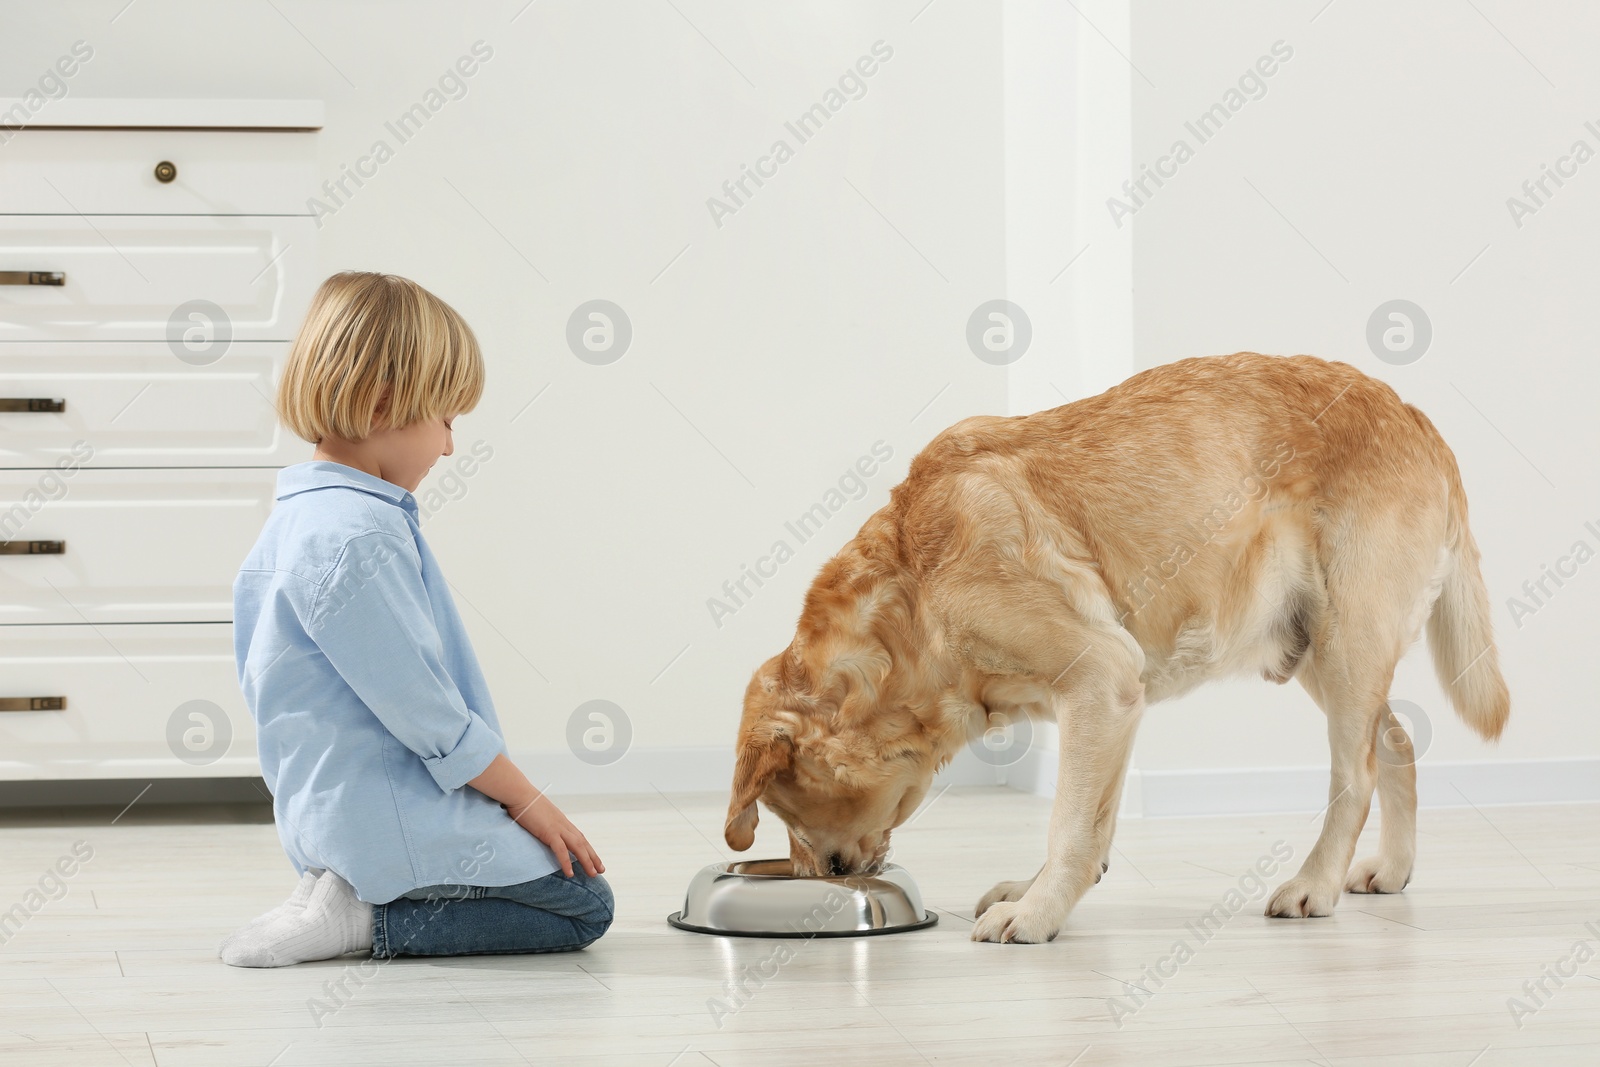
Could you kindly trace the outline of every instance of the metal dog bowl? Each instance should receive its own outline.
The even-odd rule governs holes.
[[[834,877],[795,877],[789,858],[712,864],[699,871],[689,885],[683,910],[667,917],[671,926],[700,933],[760,937],[846,937],[899,932],[933,926],[938,916],[924,909],[918,889],[906,869],[889,863],[877,874]]]

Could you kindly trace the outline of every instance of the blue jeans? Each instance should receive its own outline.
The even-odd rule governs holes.
[[[506,886],[490,887],[445,884],[417,888],[390,902],[373,907],[373,957],[500,954],[566,951],[584,948],[605,933],[613,921],[613,894],[602,875],[589,877],[575,863],[571,879],[559,871],[531,881]]]

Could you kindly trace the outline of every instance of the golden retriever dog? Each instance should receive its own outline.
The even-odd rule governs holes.
[[[1319,838],[1299,871],[1268,899],[1268,916],[1329,916],[1344,891],[1398,893],[1410,880],[1415,852],[1415,770],[1410,738],[1386,704],[1396,664],[1426,622],[1434,666],[1459,715],[1485,739],[1498,738],[1510,710],[1455,456],[1427,418],[1383,383],[1337,361],[1245,353],[1180,361],[1143,372],[1102,394],[1024,417],[969,417],[941,433],[912,461],[907,477],[810,585],[792,644],[755,671],[745,694],[725,840],[737,851],[752,845],[759,799],[787,824],[796,874],[871,873],[883,864],[892,830],[916,810],[937,770],[997,715],[1051,718],[1059,725],[1059,770],[1043,866],[1033,879],[1000,882],[977,902],[974,941],[1042,943],[1055,937],[1073,906],[1106,869],[1129,753],[1144,707],[1225,674],[1249,671],[1281,684],[1296,678],[1326,715],[1331,756],[1330,799]],[[1384,811],[1378,855],[1351,862],[1376,787]]]

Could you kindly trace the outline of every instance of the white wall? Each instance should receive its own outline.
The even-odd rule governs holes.
[[[1340,357],[1390,381],[1438,423],[1463,464],[1516,704],[1499,750],[1484,749],[1448,712],[1421,649],[1406,662],[1394,692],[1423,706],[1434,730],[1429,762],[1600,757],[1600,723],[1582,668],[1595,639],[1600,563],[1585,569],[1518,630],[1504,600],[1600,521],[1595,489],[1590,245],[1600,201],[1600,163],[1587,167],[1519,230],[1504,200],[1581,136],[1592,66],[1583,48],[1600,18],[1573,4],[1562,19],[1537,19],[1506,3],[1406,5],[1135,2],[805,5],[802,9],[581,3],[226,4],[165,0],[129,6],[9,5],[0,46],[0,95],[19,94],[79,37],[97,50],[70,85],[79,96],[318,97],[328,102],[321,171],[335,181],[479,39],[494,55],[321,228],[320,269],[375,268],[415,277],[463,310],[489,356],[489,395],[457,428],[462,452],[482,439],[495,455],[427,524],[490,678],[512,748],[563,789],[722,786],[741,693],[752,668],[786,644],[811,575],[878,505],[931,435],[969,413],[1035,410],[1101,390],[1142,366],[1242,348]],[[1293,768],[1290,788],[1238,775],[1217,786],[1299,798],[1327,760],[1320,715],[1298,689],[1241,681],[1151,709],[1135,754],[1134,810],[1147,786],[1181,809],[1230,768]],[[1296,51],[1253,100],[1122,228],[1104,206],[1138,163],[1152,161],[1279,38]],[[705,203],[758,156],[880,38],[894,56],[720,228]],[[1380,363],[1363,340],[1369,312],[1395,296],[1421,303],[1436,327],[1432,349],[1409,367]],[[567,752],[567,717],[589,699],[615,700],[631,719],[634,751],[614,766],[593,769]],[[1009,368],[981,362],[966,346],[967,316],[996,297],[1021,303],[1033,322],[1033,348]],[[580,362],[563,339],[569,314],[595,297],[621,304],[633,323],[632,348],[609,367]],[[784,529],[880,439],[894,456],[806,545]],[[797,554],[718,627],[706,602],[782,538]],[[1048,749],[1010,776],[1047,787]],[[964,781],[1006,776],[966,764]]]
[[[1510,724],[1498,748],[1485,746],[1449,711],[1422,644],[1404,660],[1392,693],[1422,707],[1434,737],[1420,764],[1426,800],[1463,801],[1433,769],[1468,762],[1586,759],[1579,767],[1512,766],[1508,772],[1530,788],[1559,779],[1572,795],[1600,795],[1600,728],[1592,660],[1600,628],[1600,563],[1589,563],[1519,628],[1506,602],[1580,539],[1600,551],[1600,495],[1597,396],[1594,235],[1600,225],[1600,163],[1588,164],[1518,228],[1505,202],[1580,137],[1600,151],[1600,136],[1586,128],[1598,75],[1585,45],[1600,33],[1600,10],[1562,3],[1559,14],[1505,3],[1392,5],[1346,0],[1335,3],[1186,3],[1138,0],[1133,4],[1133,167],[1155,161],[1181,136],[1198,151],[1123,227],[1134,236],[1134,351],[1140,369],[1185,357],[1247,349],[1338,358],[1387,381],[1433,420],[1459,457],[1490,589],[1500,652],[1514,700]],[[1210,687],[1148,712],[1135,758],[1145,775],[1223,768],[1326,766],[1325,721],[1302,690],[1245,681]],[[1394,366],[1377,359],[1364,338],[1369,314],[1394,297],[1420,304],[1434,325],[1432,345],[1417,362]],[[1203,146],[1185,128],[1280,39],[1294,50],[1266,85]],[[1219,789],[1253,780],[1266,793],[1282,790],[1268,777],[1213,780]],[[1479,777],[1467,792],[1475,801],[1506,784]]]
[[[1096,193],[1125,178],[1130,154],[1131,90],[1125,59],[1130,24],[1127,0],[1088,0],[1074,8],[1047,0],[1014,0],[1004,5],[1005,250],[1008,294],[1028,311],[1034,330],[1033,347],[1010,366],[1008,413],[1025,414],[1096,394],[1132,374],[1132,233],[1110,228]]]
[[[1132,129],[1132,89],[1126,56],[1130,46],[1130,7],[1127,0],[1085,0],[1075,8],[1039,0],[1004,4],[1006,199],[1006,255],[1009,293],[1029,312],[1034,328],[1033,348],[1009,367],[1008,414],[1026,414],[1097,394],[1133,373],[1133,243],[1131,230],[1109,226],[1097,192],[1119,184],[1128,174]],[[1031,726],[1031,751],[1001,772],[1001,779],[1016,788],[1053,793],[1057,730],[1048,722]],[[1136,785],[1129,800],[1134,811],[1142,810]]]

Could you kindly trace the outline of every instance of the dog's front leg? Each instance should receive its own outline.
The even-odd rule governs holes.
[[[1031,884],[1001,883],[981,901],[971,938],[976,941],[1038,943],[1054,939],[1072,908],[1087,890],[1099,880],[1115,813],[1112,799],[1118,795],[1127,764],[1127,756],[1143,706],[1143,688],[1135,681],[1107,692],[1073,691],[1055,698],[1060,734],[1058,776],[1049,829],[1045,864]],[[1014,890],[1022,884],[1026,889],[1017,896],[998,892],[1004,887]]]

